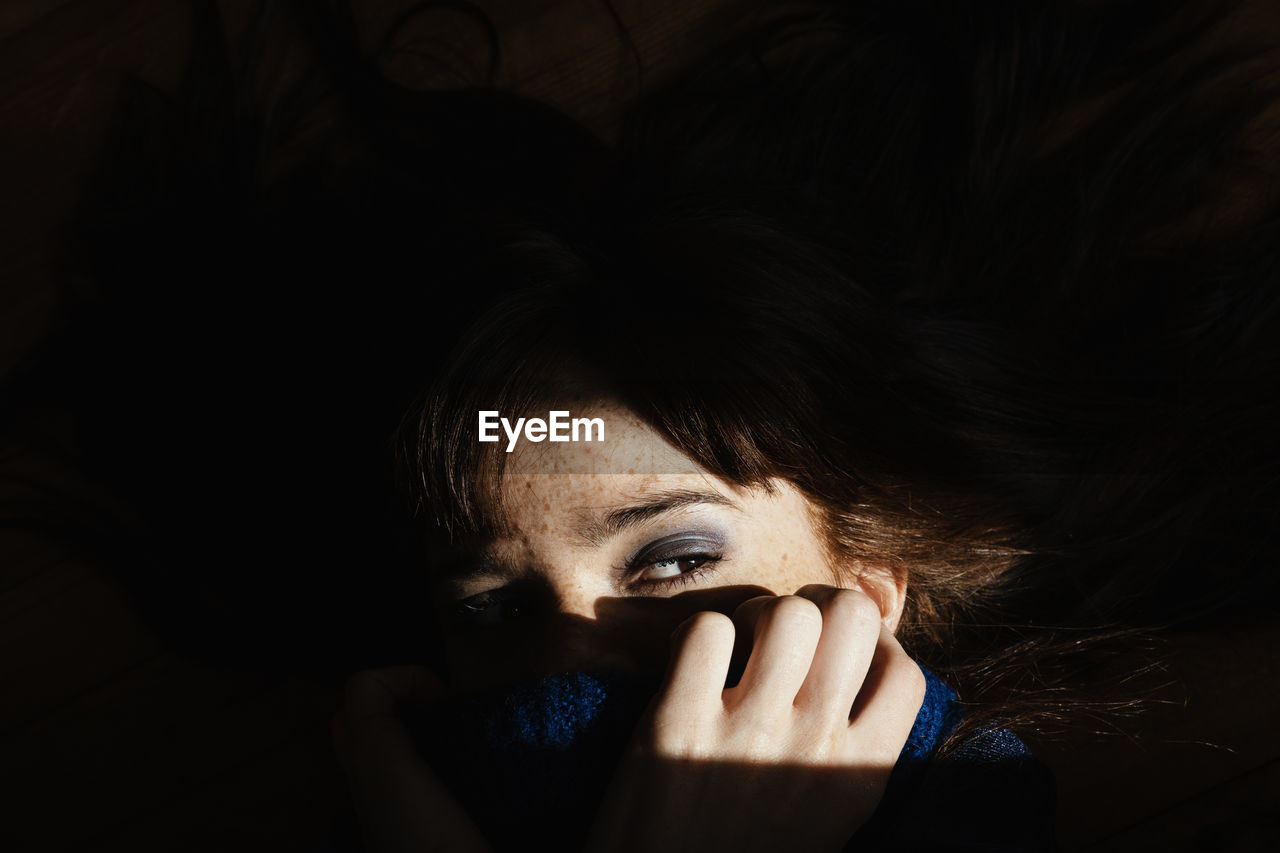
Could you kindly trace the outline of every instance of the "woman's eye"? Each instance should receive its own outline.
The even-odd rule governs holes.
[[[714,570],[714,566],[723,559],[726,543],[725,537],[721,534],[704,532],[690,533],[680,533],[653,541],[639,551],[627,564],[632,580],[640,584],[651,584],[665,587],[689,583]]]
[[[649,567],[639,575],[639,580],[659,580],[676,577],[693,571],[715,559],[712,555],[704,554],[694,554],[667,558],[651,563]]]
[[[459,628],[487,627],[507,622],[522,616],[522,606],[517,597],[501,589],[475,595],[458,601],[454,604],[454,627]]]

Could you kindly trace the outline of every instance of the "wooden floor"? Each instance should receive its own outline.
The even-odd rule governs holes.
[[[181,656],[144,624],[134,603],[103,565],[53,534],[0,528],[0,803],[0,851],[307,850],[326,836],[345,803],[344,785],[330,751],[328,725],[337,700],[333,684],[260,672],[214,670]],[[1280,850],[1280,637],[1262,631],[1191,638],[1170,653],[1171,671],[1183,687],[1170,692],[1175,701],[1140,723],[1141,738],[1084,738],[1036,745],[1058,775],[1061,792],[1061,839],[1066,850]],[[186,53],[187,4],[170,0],[5,0],[0,14],[0,375],[7,378],[34,357],[60,319],[55,235],[78,198],[112,108],[122,72],[172,88]],[[604,134],[638,83],[637,67],[650,83],[702,51],[729,23],[730,0],[615,2],[616,13],[632,33],[639,66],[603,4],[578,0],[512,0],[482,4],[503,34],[504,54],[498,84],[549,100]],[[0,446],[0,507],[8,519],[58,497],[49,491],[74,478],[33,446]],[[402,73],[447,81],[472,73],[462,61],[445,67],[406,65]],[[359,5],[374,31],[400,4],[367,1]],[[451,21],[456,45],[476,36],[467,22]],[[35,413],[50,432],[58,433],[57,413]],[[228,21],[253,4],[227,3]]]

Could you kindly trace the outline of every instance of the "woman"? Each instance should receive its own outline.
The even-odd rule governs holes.
[[[550,815],[520,806],[501,775],[450,771],[485,833],[497,843],[571,843],[591,827],[588,848],[647,850],[717,843],[744,849],[839,849],[879,806],[900,754],[904,765],[933,756],[959,721],[953,695],[935,679],[926,709],[926,677],[893,636],[905,617],[917,632],[931,630],[920,609],[957,609],[956,565],[985,573],[992,607],[1000,567],[1020,552],[985,514],[980,532],[967,517],[894,510],[893,482],[936,480],[922,428],[908,438],[877,434],[909,419],[896,381],[914,369],[899,332],[862,291],[796,237],[706,212],[691,222],[665,211],[621,239],[645,246],[644,261],[595,275],[591,264],[543,232],[513,237],[502,266],[509,270],[547,270],[548,279],[508,297],[462,337],[462,350],[403,429],[405,459],[435,534],[430,559],[452,688],[463,691],[520,684],[566,672],[665,675],[626,751],[589,728],[599,708],[557,750],[602,747],[622,763],[583,770],[598,785],[614,779],[609,798],[576,794],[562,767],[541,765],[503,740],[493,756],[471,741],[464,749],[471,761],[528,762],[534,781],[565,787]],[[483,847],[483,838],[434,779],[409,734],[414,705],[443,690],[423,668],[368,673],[352,685],[337,740],[375,848],[430,849],[431,843]],[[863,849],[977,842],[1023,850],[1051,845],[1052,799],[1043,771],[1009,733],[984,731],[943,768],[961,768],[941,802],[912,789],[919,801],[857,836]],[[510,423],[557,411],[601,424],[599,440],[522,440]],[[543,703],[581,700],[555,680],[522,687],[522,720]],[[505,435],[496,443],[482,442],[475,413],[503,413]],[[697,330],[695,347],[653,345],[671,324]],[[926,537],[931,551],[907,566],[893,543]],[[978,808],[960,806],[961,780],[984,780]],[[625,688],[606,677],[603,696],[626,703]],[[995,796],[1018,817],[996,820],[989,798]],[[491,738],[500,713],[470,738]]]

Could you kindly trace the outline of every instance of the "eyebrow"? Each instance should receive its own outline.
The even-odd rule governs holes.
[[[597,519],[592,517],[589,511],[581,512],[581,526],[575,531],[577,538],[593,547],[599,547],[609,539],[659,516],[693,505],[717,505],[726,506],[740,512],[742,508],[738,503],[717,492],[685,489],[670,489],[647,494],[642,501],[613,507]],[[486,574],[504,575],[512,568],[480,546],[469,555],[447,560],[436,567],[436,577],[443,581],[455,581]]]
[[[681,489],[673,489],[654,493],[641,502],[616,507],[603,514],[599,519],[586,517],[577,532],[578,537],[590,545],[598,547],[611,538],[627,530],[638,526],[654,518],[688,506],[706,504],[727,506],[740,512],[741,508],[736,502],[717,492]]]

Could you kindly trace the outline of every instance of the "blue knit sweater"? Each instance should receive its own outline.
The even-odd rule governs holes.
[[[467,697],[443,704],[421,723],[416,733],[425,755],[500,850],[551,844],[551,849],[577,849],[635,724],[656,689],[655,681],[631,675],[575,673],[550,677],[502,691]],[[995,730],[978,735],[939,760],[937,748],[964,715],[953,691],[926,669],[927,694],[875,816],[848,842],[847,851],[963,850],[968,851],[1053,850],[1054,790],[1050,775],[1011,731]]]

